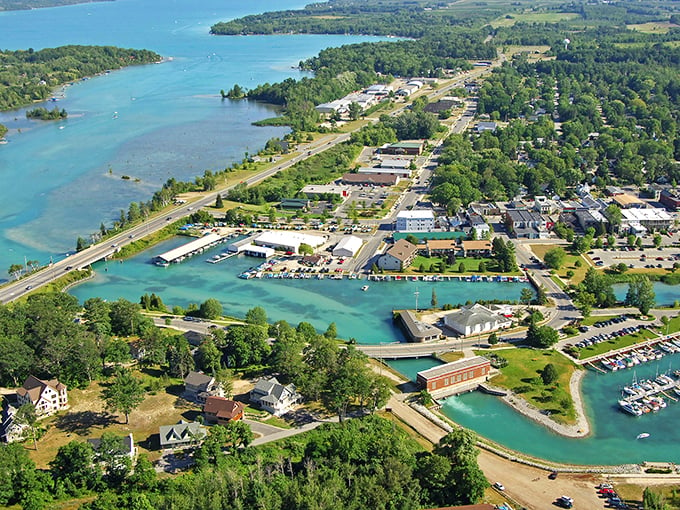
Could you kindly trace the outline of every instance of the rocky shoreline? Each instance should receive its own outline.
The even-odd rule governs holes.
[[[560,435],[571,438],[581,438],[590,435],[590,426],[584,408],[581,392],[581,382],[586,373],[586,370],[576,370],[572,375],[570,382],[570,393],[573,399],[577,419],[575,424],[569,425],[557,423],[547,415],[532,405],[523,398],[513,393],[509,393],[505,396],[499,398],[520,413]]]

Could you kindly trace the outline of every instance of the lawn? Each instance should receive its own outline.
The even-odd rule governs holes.
[[[522,348],[498,350],[493,353],[508,359],[508,365],[500,370],[501,373],[489,381],[494,385],[509,389],[522,397],[538,409],[548,411],[556,422],[571,424],[575,423],[576,417],[572,398],[569,389],[569,383],[576,365],[558,352],[553,350],[538,350]],[[540,376],[541,372],[549,362],[557,369],[558,379],[554,384],[544,385]],[[483,355],[492,351],[476,351],[476,354]]]
[[[675,333],[675,332],[680,331],[680,315],[670,319],[670,320],[667,327],[662,327],[661,329],[664,334],[668,334]]]
[[[584,279],[586,271],[591,266],[582,255],[576,255],[572,254],[563,247],[567,253],[562,266],[556,273],[561,279],[570,283],[579,283]],[[556,245],[547,245],[542,244],[538,245],[531,245],[530,247],[535,256],[542,261],[544,258],[546,252],[556,247]],[[575,274],[570,278],[567,277],[567,272],[571,271]],[[581,267],[577,267],[576,260],[580,261]]]
[[[496,261],[489,258],[467,258],[457,257],[455,263],[447,268],[445,274],[461,274],[458,270],[460,264],[463,263],[465,267],[465,274],[498,274]],[[414,260],[408,271],[410,273],[421,273],[420,266],[422,265],[424,269],[423,273],[428,273],[435,272],[439,273],[438,268],[439,263],[442,261],[441,257],[427,257],[418,255]],[[487,269],[484,273],[480,273],[478,269],[480,264],[483,260],[486,265]],[[434,271],[432,268],[433,264],[435,267]]]
[[[460,351],[449,351],[451,352],[446,352],[439,355],[438,358],[446,363],[449,363],[463,358],[464,357],[464,353]]]
[[[160,390],[154,395],[150,393],[136,410],[130,414],[130,424],[124,424],[124,415],[110,414],[105,410],[104,402],[100,398],[102,388],[99,383],[93,383],[86,389],[69,389],[69,401],[70,409],[40,422],[40,426],[46,426],[47,432],[38,442],[38,450],[34,451],[29,445],[29,451],[38,468],[46,468],[48,464],[55,456],[59,448],[73,440],[85,441],[89,438],[99,438],[104,430],[115,432],[120,435],[133,434],[134,440],[141,453],[146,453],[152,461],[159,457],[158,426],[176,423],[181,419],[192,421],[199,415],[198,407],[178,397],[182,390],[181,381],[174,379],[168,379],[166,388]],[[148,381],[150,376],[144,375],[143,380]]]
[[[589,326],[593,326],[597,322],[605,322],[609,320],[617,318],[619,316],[610,315],[612,316],[592,315],[583,319],[581,322],[582,325]]]
[[[631,25],[627,25],[628,30],[634,30],[645,33],[662,34],[668,33],[671,28],[675,28],[678,26],[668,22],[651,22],[640,24]]]
[[[622,336],[589,346],[579,350],[579,359],[583,359],[602,354],[613,350],[622,348],[639,343],[648,339],[655,338],[659,336],[647,329],[643,329],[634,334]]]

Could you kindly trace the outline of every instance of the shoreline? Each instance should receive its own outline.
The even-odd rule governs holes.
[[[569,390],[573,400],[576,416],[576,423],[570,425],[558,423],[533,406],[527,401],[521,397],[513,393],[509,393],[505,396],[500,398],[502,401],[524,416],[562,436],[575,439],[589,436],[591,432],[590,425],[585,410],[581,393],[581,382],[586,373],[586,370],[576,370],[572,375],[570,381]]]

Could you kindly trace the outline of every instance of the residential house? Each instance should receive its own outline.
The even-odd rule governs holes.
[[[490,121],[483,121],[478,123],[475,129],[478,134],[480,134],[484,132],[485,131],[489,131],[494,132],[497,130],[498,126],[496,122]]]
[[[28,425],[18,423],[15,419],[17,408],[11,405],[7,405],[2,411],[0,427],[0,437],[4,442],[9,443],[22,440],[24,437],[24,433]]]
[[[242,403],[222,397],[212,396],[207,398],[203,407],[203,412],[206,422],[211,423],[215,423],[223,425],[231,421],[237,421],[243,419],[244,411],[244,406]]]
[[[35,407],[38,416],[45,416],[53,414],[68,407],[68,402],[67,387],[56,379],[45,381],[39,379],[31,375],[26,380],[22,386],[16,391],[18,407],[26,403],[32,403]]]
[[[223,396],[222,387],[216,383],[215,378],[200,372],[191,371],[184,379],[185,390],[184,395],[186,399],[202,403],[210,396]]]
[[[404,310],[399,313],[399,317],[404,330],[411,342],[419,342],[430,341],[439,339],[443,331],[437,327],[418,320],[415,314],[408,310]]]
[[[136,458],[138,451],[137,447],[134,444],[132,433],[129,434],[120,438],[121,442],[119,446],[120,446],[120,455],[129,457],[132,461]],[[101,443],[101,438],[92,438],[87,440],[89,444],[93,447],[95,453],[101,455],[100,449]]]
[[[400,239],[385,253],[378,258],[377,264],[379,268],[386,270],[399,271],[409,266],[417,254],[418,248],[413,244],[404,239]]]
[[[161,448],[171,448],[190,445],[202,441],[207,435],[207,428],[197,422],[187,422],[183,420],[173,425],[164,425],[159,427],[160,444]]]
[[[250,401],[265,410],[277,416],[282,415],[289,411],[292,406],[302,400],[302,396],[296,391],[294,384],[282,385],[275,377],[268,379],[260,379],[250,393]]]
[[[472,305],[463,307],[458,311],[447,314],[444,318],[444,324],[458,333],[463,336],[467,336],[489,332],[510,327],[512,323],[511,319],[493,311],[485,306],[478,303]]]
[[[467,213],[467,220],[470,226],[469,230],[471,234],[474,232],[474,236],[478,239],[482,239],[491,233],[491,228],[479,214],[471,213]]]
[[[432,210],[406,210],[398,213],[396,220],[395,230],[399,232],[429,232],[435,229],[435,218]]]

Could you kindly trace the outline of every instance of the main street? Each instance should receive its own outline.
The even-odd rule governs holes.
[[[223,195],[241,183],[237,183],[213,192],[205,194],[190,203],[169,209],[101,242],[82,250],[24,277],[17,281],[7,283],[0,290],[0,302],[4,304],[26,295],[35,289],[46,285],[73,270],[84,268],[115,253],[119,248],[131,243],[137,239],[153,233],[165,227],[169,222],[176,221],[190,214],[190,211],[214,204],[218,194]],[[292,166],[297,163],[348,140],[352,132],[335,135],[328,135],[316,141],[300,147],[301,152],[293,158],[252,175],[243,181],[249,186],[254,185],[271,176]],[[492,67],[476,69],[458,77],[444,87],[426,94],[431,100],[443,95],[448,91],[462,85],[466,80],[478,78],[491,71]],[[407,108],[406,104],[394,110],[395,114]],[[408,203],[411,203],[415,195],[407,195]],[[375,247],[382,241],[378,240]]]

